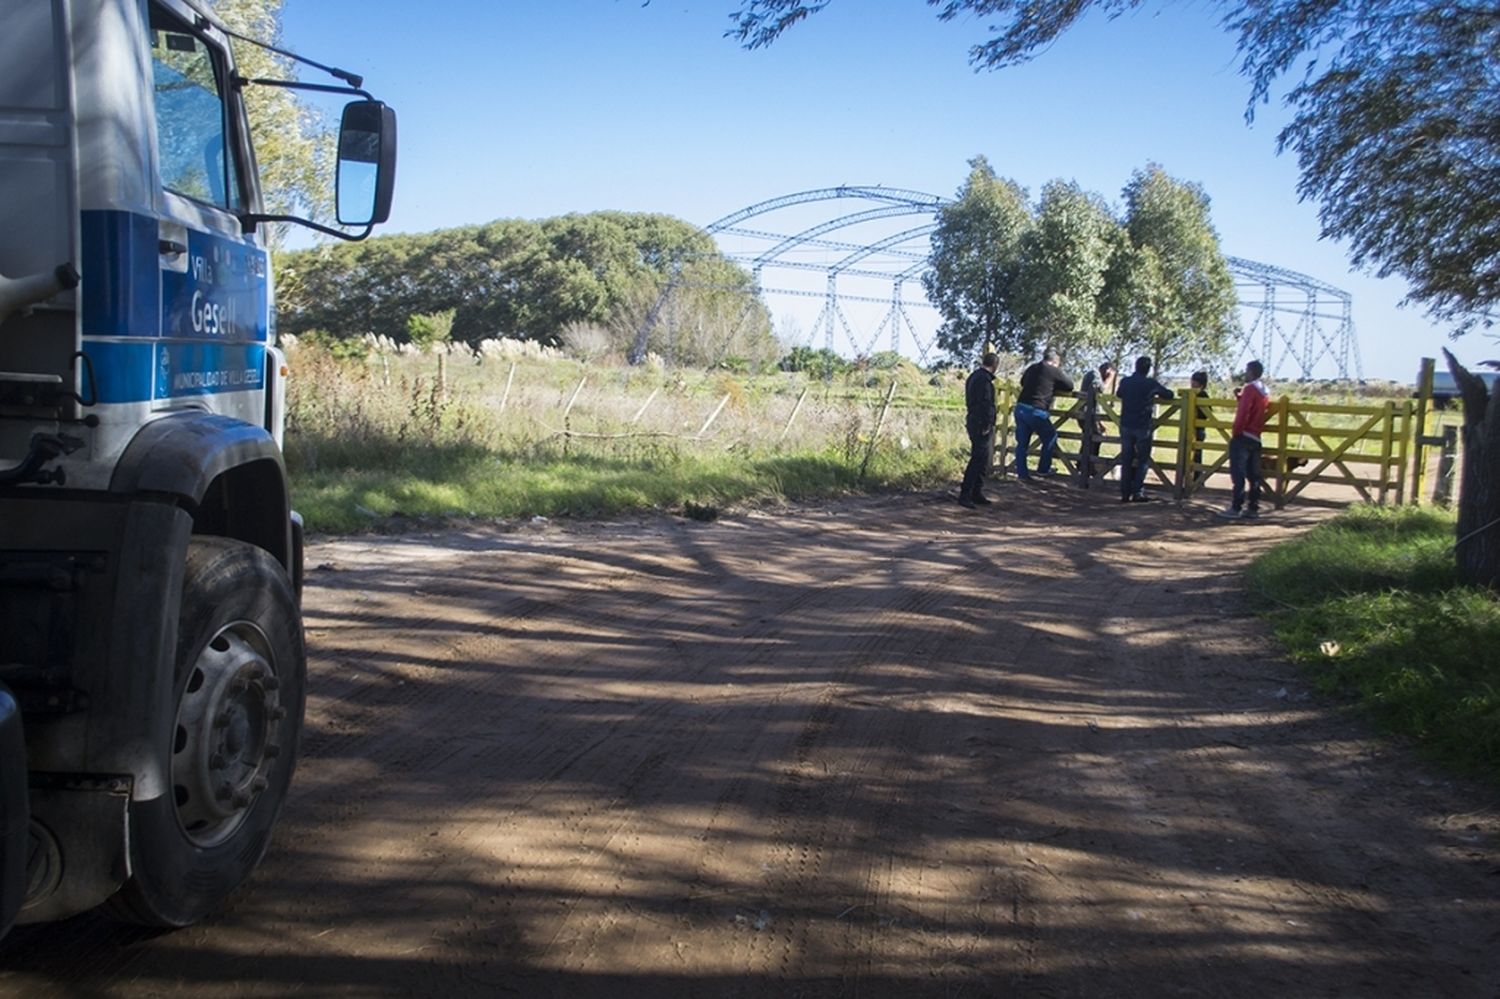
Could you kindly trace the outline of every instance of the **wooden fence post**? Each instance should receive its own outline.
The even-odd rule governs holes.
[[[1009,453],[1013,419],[1012,386],[1008,383],[997,383],[996,392],[997,417],[990,448],[990,459],[986,474],[997,474],[1003,478],[1007,476],[1012,466],[1005,456]]]
[[[585,385],[588,377],[584,375],[570,397],[563,414],[563,428],[564,450],[565,455],[569,452],[571,435],[570,414],[575,402]]]
[[[516,363],[512,362],[510,366],[509,372],[503,394],[499,404],[498,411],[502,412],[505,410],[516,370]]]
[[[565,424],[576,401],[587,380],[587,376],[584,376],[580,381],[570,397],[564,409],[563,417]]]
[[[809,387],[804,387],[796,402],[792,411],[778,438],[778,444],[785,438],[798,414],[809,391]]]
[[[868,465],[872,457],[881,430],[897,386],[897,381],[894,377],[887,392],[860,469],[859,478],[861,482],[865,477]]]
[[[1458,449],[1458,427],[1446,426],[1440,438],[1441,449],[1437,473],[1437,480],[1434,485],[1433,503],[1446,509],[1451,503],[1455,468]]]
[[[1412,470],[1412,488],[1411,503],[1420,504],[1426,476],[1427,448],[1436,445],[1442,445],[1442,437],[1434,438],[1427,436],[1427,423],[1432,401],[1435,359],[1422,357],[1416,387],[1416,407]]]
[[[630,421],[631,426],[637,424],[652,402],[657,396],[660,390],[659,387],[653,389],[647,398],[636,412]]]
[[[1379,497],[1378,504],[1382,506],[1386,504],[1387,494],[1389,490],[1390,468],[1393,446],[1394,402],[1386,402],[1381,420]]]
[[[1413,429],[1415,403],[1410,400],[1403,400],[1399,407],[1400,429],[1395,438],[1396,456],[1394,463],[1394,470],[1396,477],[1396,502],[1399,506],[1405,503],[1408,478],[1409,447],[1414,436]]]
[[[1179,438],[1177,460],[1177,471],[1176,496],[1179,502],[1185,500],[1191,493],[1195,474],[1192,449],[1196,439],[1196,416],[1198,391],[1190,386],[1187,391],[1178,420],[1179,430]]]
[[[694,439],[701,439],[716,419],[731,397],[730,394],[726,394],[719,403],[697,433]]]

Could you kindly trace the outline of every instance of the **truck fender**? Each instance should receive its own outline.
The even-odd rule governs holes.
[[[216,534],[241,540],[265,549],[285,567],[290,578],[299,579],[286,473],[281,453],[271,435],[263,428],[220,414],[193,411],[168,415],[143,426],[125,450],[113,473],[109,491],[122,495],[170,496],[194,514],[194,533]]]

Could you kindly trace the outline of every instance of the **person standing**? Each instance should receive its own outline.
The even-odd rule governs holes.
[[[1193,450],[1192,467],[1191,471],[1194,478],[1194,487],[1201,485],[1208,473],[1202,468],[1204,451],[1201,446],[1206,439],[1207,422],[1211,417],[1210,407],[1203,402],[1208,390],[1208,373],[1200,369],[1190,375],[1190,386],[1199,401],[1195,405],[1195,425],[1194,438],[1198,446]]]
[[[1025,480],[1031,478],[1025,461],[1032,437],[1036,436],[1041,441],[1041,451],[1037,466],[1037,475],[1048,476],[1052,474],[1053,454],[1057,438],[1057,431],[1050,420],[1050,411],[1056,391],[1073,392],[1074,382],[1060,369],[1060,354],[1049,347],[1041,361],[1031,364],[1022,374],[1018,400],[1014,407],[1016,430],[1016,449],[1015,468],[1018,478]]]
[[[1261,436],[1269,411],[1268,391],[1263,381],[1263,366],[1257,359],[1246,364],[1245,383],[1237,393],[1238,399],[1228,451],[1232,488],[1231,507],[1218,513],[1227,519],[1258,518],[1258,506],[1262,480],[1260,464],[1262,447]]]
[[[971,451],[961,484],[958,501],[962,506],[973,509],[976,505],[987,505],[992,502],[982,491],[984,474],[989,464],[994,430],[997,416],[994,385],[998,361],[997,354],[988,351],[982,358],[981,365],[967,379],[965,389],[966,411],[966,428],[971,444]]]
[[[1133,373],[1120,380],[1116,393],[1120,401],[1120,480],[1122,502],[1142,502],[1146,500],[1144,486],[1151,455],[1154,426],[1154,403],[1156,399],[1172,399],[1175,393],[1151,376],[1152,358],[1143,356],[1136,359]]]
[[[1112,362],[1107,361],[1100,364],[1096,371],[1091,369],[1084,375],[1079,391],[1086,399],[1092,392],[1094,403],[1094,415],[1092,423],[1082,414],[1079,418],[1079,424],[1084,436],[1081,452],[1082,462],[1081,474],[1083,488],[1089,488],[1099,463],[1099,450],[1107,429],[1098,404],[1100,397],[1114,394],[1117,382],[1117,369]]]

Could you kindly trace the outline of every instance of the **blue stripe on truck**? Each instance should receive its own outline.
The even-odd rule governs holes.
[[[99,403],[134,403],[235,392],[260,390],[265,387],[266,347],[262,344],[244,344],[160,341],[154,339],[131,342],[85,341],[83,348],[91,363]]]
[[[160,288],[157,220],[125,211],[81,211],[81,322],[84,335],[111,336],[157,336],[160,332]]]

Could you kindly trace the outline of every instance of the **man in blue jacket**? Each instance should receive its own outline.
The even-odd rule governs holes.
[[[1152,358],[1143,356],[1136,360],[1133,374],[1120,380],[1115,393],[1120,400],[1120,480],[1122,502],[1140,502],[1146,500],[1144,486],[1152,448],[1155,399],[1172,399],[1175,393],[1151,376]]]
[[[991,442],[996,420],[994,381],[999,359],[995,353],[985,353],[979,367],[967,379],[965,390],[966,402],[966,427],[971,443],[971,452],[964,474],[959,494],[959,503],[966,508],[973,508],[977,505],[989,505],[992,501],[982,493],[983,477],[989,463]]]

